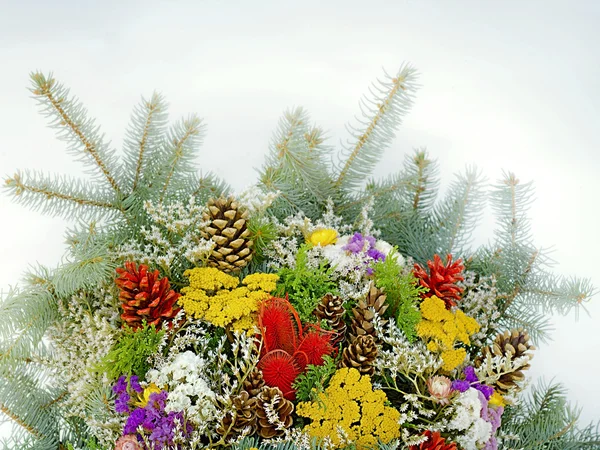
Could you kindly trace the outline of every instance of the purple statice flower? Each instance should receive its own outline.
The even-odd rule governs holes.
[[[121,376],[112,388],[113,392],[117,394],[124,392],[127,390],[127,377],[125,376]]]
[[[125,424],[123,434],[131,434],[136,433],[139,426],[144,424],[146,416],[145,408],[137,408],[132,411]]]
[[[451,386],[453,390],[456,390],[460,392],[464,392],[466,391],[471,387],[469,382],[465,380],[458,380],[458,379],[453,381]]]
[[[484,395],[487,400],[489,400],[494,393],[494,388],[490,386],[478,383],[473,387],[478,390]]]
[[[131,411],[129,404],[131,397],[130,393],[132,389],[136,393],[144,392],[140,384],[137,376],[133,375],[128,380],[127,376],[120,376],[112,388],[113,392],[118,395],[115,400],[115,411],[121,414],[126,413],[130,413]]]
[[[143,388],[141,386],[139,382],[139,379],[137,375],[132,375],[130,378],[130,386],[134,391],[138,393],[142,393],[143,392]]]
[[[465,376],[465,380],[461,380],[457,379],[452,382],[452,388],[463,393],[471,387],[472,387],[482,393],[486,400],[486,401],[490,399],[494,392],[493,387],[485,385],[480,383],[473,366],[468,366],[464,368],[463,373]]]
[[[177,424],[181,425],[182,430],[184,437],[188,437],[193,431],[191,425],[184,420],[183,412],[165,412],[166,401],[169,394],[165,391],[150,394],[148,405],[142,408],[140,407],[133,410],[127,420],[124,429],[124,434],[135,434],[139,436],[138,429],[141,425],[144,434],[152,443],[154,448],[157,450],[173,445],[174,435]]]
[[[370,260],[371,261],[365,261],[365,264],[375,261],[385,261],[385,254],[376,248],[376,239],[372,236],[363,236],[361,233],[357,232],[349,239],[348,243],[341,249],[353,254],[365,253]],[[366,271],[367,275],[371,276],[374,273],[373,268],[367,266]],[[357,267],[357,271],[362,268]]]
[[[484,447],[485,450],[498,450],[498,443],[495,435],[501,424],[501,419],[504,409],[503,407],[489,407],[488,400],[483,392],[479,391],[478,395],[482,406],[481,413],[481,418],[491,424],[492,429],[490,439],[486,443]]]
[[[486,442],[483,448],[483,450],[498,450],[498,442],[496,436],[492,436],[489,441]]]
[[[465,380],[469,382],[470,383],[477,383],[479,380],[474,370],[474,366],[468,366],[464,368],[463,372],[465,376]]]
[[[126,391],[118,394],[117,398],[115,400],[115,411],[120,414],[126,413],[130,413],[131,411],[129,407],[130,396]]]
[[[347,251],[354,254],[360,253],[365,250],[365,245],[366,241],[362,234],[357,231],[349,240],[347,244],[343,248],[343,250]]]
[[[367,251],[367,255],[372,259],[375,261],[384,261],[385,259],[385,254],[374,247],[372,247]]]

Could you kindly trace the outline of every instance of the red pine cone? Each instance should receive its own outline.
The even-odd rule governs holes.
[[[419,280],[420,285],[430,290],[422,295],[424,299],[435,295],[444,301],[447,309],[457,305],[456,300],[459,300],[463,290],[454,283],[465,280],[462,274],[464,267],[462,263],[462,258],[452,263],[452,255],[448,253],[446,265],[443,263],[440,256],[436,254],[433,261],[428,261],[429,273],[421,266],[417,264],[414,265],[414,274]]]
[[[154,325],[159,328],[164,320],[173,319],[181,308],[173,308],[180,295],[170,288],[168,277],[159,278],[159,271],[149,272],[148,266],[141,264],[136,268],[135,262],[125,262],[125,269],[121,268],[116,269],[119,276],[115,281],[116,285],[121,289],[120,298],[123,310],[121,318],[127,325],[135,330],[142,327],[144,319],[148,325]]]
[[[427,430],[422,434],[428,438],[428,440],[418,445],[414,445],[409,448],[409,450],[457,450],[457,447],[455,443],[447,443],[443,437],[437,431],[432,433],[431,431]]]

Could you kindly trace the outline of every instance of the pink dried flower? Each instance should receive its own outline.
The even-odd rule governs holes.
[[[448,377],[442,376],[432,376],[427,381],[427,385],[429,392],[434,399],[434,401],[440,404],[445,405],[449,404],[449,398],[453,391],[452,386],[452,382]]]
[[[128,434],[120,437],[117,441],[115,445],[115,450],[143,450],[142,447],[138,441],[137,437],[133,434]]]

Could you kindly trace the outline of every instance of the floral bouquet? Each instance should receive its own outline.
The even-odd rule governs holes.
[[[8,292],[1,304],[0,410],[15,423],[7,448],[152,450],[230,447],[239,450],[336,448],[432,450],[598,448],[599,432],[592,426],[581,428],[561,386],[538,384],[522,395],[536,343],[547,339],[547,313],[577,308],[593,294],[589,281],[551,275],[545,255],[532,244],[526,212],[532,189],[509,173],[496,185],[488,188],[474,169],[458,175],[443,199],[438,200],[437,166],[423,150],[407,156],[404,167],[384,180],[369,177],[412,101],[417,75],[408,65],[373,87],[374,96],[362,102],[362,115],[339,154],[324,141],[323,133],[300,108],[286,113],[278,126],[256,185],[236,194],[218,176],[196,172],[196,150],[205,129],[194,115],[168,127],[165,101],[156,93],[134,109],[120,159],[78,101],[51,76],[33,73],[31,91],[72,153],[90,168],[91,181],[24,172],[8,177],[5,187],[18,201],[48,213],[77,219],[67,236],[68,254],[58,268],[32,268],[21,287]],[[496,234],[488,245],[472,249],[471,236],[485,203],[490,202],[497,219]]]

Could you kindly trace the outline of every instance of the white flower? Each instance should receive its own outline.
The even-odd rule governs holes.
[[[455,440],[466,450],[476,450],[491,438],[492,428],[490,423],[481,418],[482,403],[479,399],[479,392],[473,388],[469,388],[468,390],[460,394],[453,403],[454,415],[447,425],[448,429],[454,430],[463,431]]]

